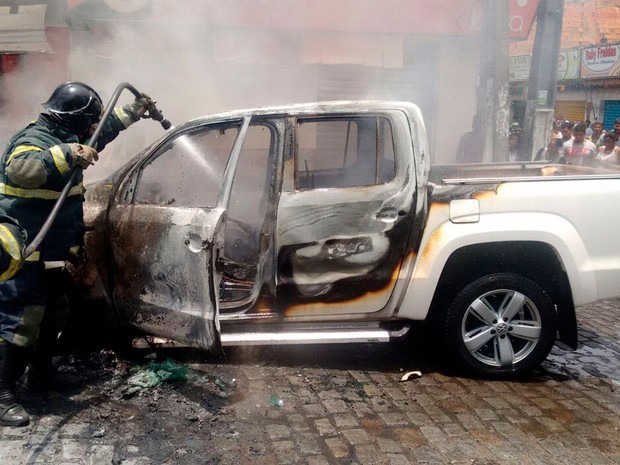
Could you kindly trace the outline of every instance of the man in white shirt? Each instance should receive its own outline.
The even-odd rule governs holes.
[[[567,164],[582,166],[591,166],[597,153],[596,145],[590,141],[585,139],[586,132],[586,128],[584,124],[580,123],[574,126],[572,132],[573,138],[565,142],[562,147],[560,153],[564,158]]]

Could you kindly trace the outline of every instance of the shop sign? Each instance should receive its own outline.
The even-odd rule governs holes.
[[[620,44],[606,44],[592,47],[582,49],[581,73],[581,78],[602,78],[616,76],[620,75]]]
[[[531,55],[517,55],[509,57],[509,82],[523,81],[527,81],[529,77],[531,65]]]
[[[510,38],[513,40],[523,40],[527,39],[529,34],[535,17],[539,2],[539,0],[510,0],[509,5],[509,20]]]
[[[580,49],[573,49],[571,50],[564,50],[560,52],[558,67],[557,80],[563,80],[578,79],[580,75]]]

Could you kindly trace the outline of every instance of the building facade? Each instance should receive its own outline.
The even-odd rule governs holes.
[[[340,99],[384,99],[414,101],[424,111],[433,159],[440,164],[454,161],[460,136],[470,130],[477,106],[477,89],[480,78],[482,9],[489,0],[301,0],[184,0],[180,2],[161,0],[0,0],[0,53],[2,61],[0,116],[1,122],[0,142],[40,110],[40,106],[57,83],[67,79],[82,80],[94,85],[106,100],[119,82],[127,81],[156,98],[167,117],[175,124],[208,113],[243,107]],[[114,143],[111,167],[162,134],[154,125],[140,125]],[[510,6],[509,24],[512,38],[520,41],[532,36],[530,31],[538,0],[505,0]],[[15,27],[21,15],[32,15],[35,9],[38,16],[28,27]],[[28,37],[16,33],[17,29],[30,31]]]
[[[555,110],[555,119],[574,121],[601,121],[607,129],[611,129],[614,120],[620,116],[620,3],[616,0],[565,0],[561,44],[562,49],[558,58],[558,91],[556,95]],[[524,110],[534,33],[532,33],[527,41],[511,43],[510,73],[512,118],[517,121],[521,120]]]

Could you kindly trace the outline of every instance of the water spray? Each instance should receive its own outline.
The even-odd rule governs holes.
[[[30,256],[39,246],[49,231],[68,195],[71,188],[76,179],[79,172],[82,168],[77,164],[72,168],[69,180],[61,192],[60,196],[56,201],[51,212],[40,230],[35,237],[26,248],[23,255],[24,259]],[[103,128],[105,122],[112,112],[123,90],[127,89],[137,98],[145,96],[129,83],[123,82],[117,86],[96,129],[92,136],[86,145],[94,147],[99,136]],[[169,129],[173,126],[163,115],[154,102],[147,107],[147,116],[142,116],[159,122],[165,131]]]

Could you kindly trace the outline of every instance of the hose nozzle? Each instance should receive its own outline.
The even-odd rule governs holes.
[[[160,123],[164,130],[170,129],[172,125],[169,120],[165,119],[161,111],[157,108],[155,104],[151,104],[148,109],[149,117],[154,120],[160,122]]]

